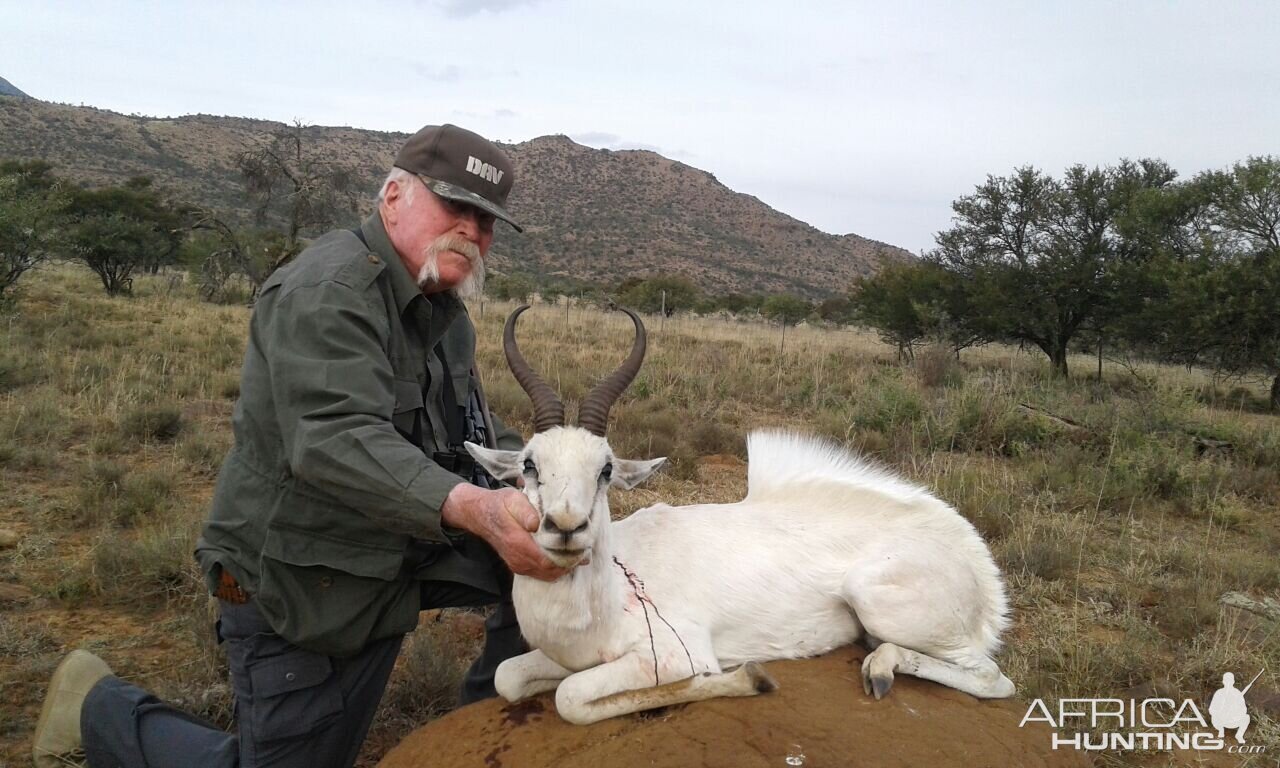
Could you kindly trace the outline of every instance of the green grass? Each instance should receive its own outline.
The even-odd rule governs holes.
[[[1227,590],[1266,596],[1280,590],[1280,418],[1261,411],[1261,387],[1222,388],[1202,373],[1160,366],[1104,367],[1104,380],[1053,380],[1042,358],[1000,346],[965,351],[927,350],[906,366],[870,334],[852,330],[790,329],[782,353],[776,327],[679,316],[651,326],[646,366],[613,411],[610,440],[618,454],[633,458],[670,457],[669,466],[641,489],[611,495],[617,516],[660,500],[675,504],[737,500],[745,488],[744,456],[746,434],[759,427],[798,427],[859,450],[938,492],[985,535],[1007,579],[1015,619],[999,661],[1025,697],[1108,696],[1156,680],[1180,695],[1203,700],[1223,670],[1255,670],[1280,658],[1280,629],[1218,603]],[[141,276],[133,298],[107,299],[87,271],[58,265],[29,276],[15,310],[0,319],[0,483],[11,502],[0,509],[0,526],[19,530],[24,543],[0,554],[0,578],[25,584],[39,597],[0,614],[0,684],[9,695],[0,712],[5,729],[0,762],[19,762],[39,701],[40,685],[62,652],[78,645],[97,649],[122,673],[224,726],[231,719],[224,664],[211,640],[208,602],[190,553],[220,465],[231,443],[230,420],[249,317],[247,308],[200,303],[194,285]],[[631,324],[621,315],[537,305],[521,319],[522,350],[576,414],[578,400],[628,353]],[[425,625],[411,639],[375,725],[367,762],[416,723],[445,711],[476,642],[446,621]],[[507,373],[498,342],[509,305],[487,301],[478,325],[478,355],[494,410],[526,433],[532,425],[529,401]],[[1259,720],[1258,738],[1280,751],[1280,728]],[[1229,443],[1223,450],[1197,451],[1204,438]]]

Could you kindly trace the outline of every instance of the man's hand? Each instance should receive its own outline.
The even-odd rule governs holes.
[[[441,509],[442,520],[445,524],[460,528],[479,536],[492,546],[513,573],[551,582],[570,571],[551,562],[530,535],[539,525],[539,515],[522,493],[514,489],[486,490],[463,482],[452,490]]]

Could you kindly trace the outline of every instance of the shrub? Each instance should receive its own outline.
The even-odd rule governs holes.
[[[1152,619],[1164,634],[1174,639],[1185,640],[1194,637],[1200,630],[1216,621],[1219,611],[1218,601],[1222,593],[1221,584],[1198,575],[1188,578],[1167,577],[1155,586],[1157,597]]]
[[[862,397],[855,401],[852,412],[852,423],[856,428],[874,430],[887,433],[902,425],[911,424],[923,418],[925,410],[918,394],[904,385],[899,381],[891,379],[882,379],[864,392]]]
[[[221,434],[209,435],[203,434],[187,435],[181,443],[178,450],[179,454],[191,467],[194,471],[207,477],[212,477],[216,476],[227,454],[229,447]]]
[[[21,388],[35,381],[36,377],[34,369],[26,359],[8,351],[0,352],[0,394]]]
[[[171,474],[158,470],[150,470],[131,474],[126,465],[111,460],[99,460],[91,463],[81,485],[73,518],[80,524],[91,525],[106,523],[122,526],[129,526],[159,517],[167,510],[174,487],[174,480]]]
[[[1054,526],[1039,526],[1026,525],[1020,533],[1009,537],[1000,549],[1002,565],[1008,571],[1027,573],[1049,581],[1059,580],[1074,572],[1079,561],[1079,540],[1068,537],[1062,527]]]
[[[962,469],[954,469],[937,478],[931,485],[936,493],[955,507],[965,518],[969,520],[988,542],[1000,540],[1010,532],[1026,501],[1006,488],[992,487],[992,483],[979,472]]]
[[[959,385],[963,379],[961,369],[954,352],[946,346],[939,344],[930,344],[915,355],[912,366],[917,379],[922,386],[929,388]]]
[[[90,565],[95,592],[111,602],[146,608],[163,607],[173,600],[203,593],[205,588],[191,555],[194,538],[189,534],[166,525],[144,530],[135,540],[109,531],[100,536],[95,544]]]
[[[694,425],[689,432],[689,443],[694,452],[700,455],[723,454],[730,454],[745,457],[745,437],[737,431],[728,427],[717,421],[709,421],[703,420]]]
[[[183,427],[183,418],[179,410],[172,406],[164,405],[160,406],[142,406],[128,413],[120,426],[125,437],[142,442],[173,442],[181,432]]]

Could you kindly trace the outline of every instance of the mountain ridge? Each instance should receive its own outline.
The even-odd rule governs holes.
[[[687,276],[709,293],[792,291],[815,299],[842,294],[856,277],[872,273],[884,263],[914,259],[909,251],[853,234],[833,235],[778,211],[753,196],[727,188],[710,173],[646,149],[600,150],[576,143],[562,133],[502,145],[515,166],[517,182],[507,206],[527,230],[523,236],[503,232],[496,240],[489,260],[494,271],[537,273],[596,283],[615,283],[630,275],[677,274]],[[28,98],[0,97],[0,156],[43,159],[55,165],[55,171],[89,184],[119,183],[134,175],[148,175],[167,193],[247,220],[248,212],[235,162],[238,153],[289,125],[262,119],[198,114],[161,118],[122,114],[99,108],[54,104]],[[360,214],[370,213],[377,188],[408,133],[376,131],[342,126],[303,126],[303,137],[313,150],[341,159],[367,190],[360,204]]]

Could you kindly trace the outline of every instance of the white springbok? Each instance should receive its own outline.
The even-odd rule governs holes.
[[[616,458],[604,437],[609,408],[638,372],[646,348],[643,324],[633,312],[637,338],[627,362],[584,398],[578,427],[563,427],[563,405],[519,353],[513,331],[522,306],[508,320],[503,340],[511,370],[534,401],[536,433],[520,452],[466,446],[495,478],[524,478],[524,491],[542,519],[534,538],[554,563],[578,566],[554,583],[516,576],[513,597],[523,635],[535,650],[502,663],[495,678],[499,694],[512,701],[556,688],[556,709],[567,721],[583,724],[656,707],[716,697],[754,695],[777,687],[757,662],[817,655],[863,638],[871,649],[862,666],[864,690],[879,699],[890,689],[896,671],[927,679],[985,698],[1011,697],[1015,687],[991,659],[1009,619],[1002,577],[982,539],[970,523],[932,494],[823,441],[783,432],[756,432],[749,439],[748,495],[741,502],[677,507],[659,504],[612,523],[606,494],[610,485],[629,489],[649,476],[665,459],[641,461]]]

